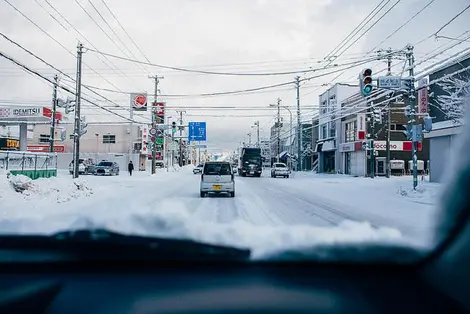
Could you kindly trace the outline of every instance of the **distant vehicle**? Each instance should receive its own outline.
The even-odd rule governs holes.
[[[196,174],[202,173],[202,171],[204,167],[204,165],[202,164],[197,165],[193,170],[193,173]]]
[[[286,164],[282,163],[274,163],[271,169],[271,177],[275,178],[276,177],[281,176],[287,178],[289,178],[290,171]]]
[[[80,158],[79,161],[79,174],[93,174],[95,169],[95,165],[93,159],[84,159]],[[72,174],[73,174],[73,170],[74,160],[72,160],[69,165],[69,173]]]
[[[262,172],[262,166],[261,149],[254,147],[241,147],[239,155],[238,174],[243,177],[248,176],[253,176],[260,177]]]
[[[204,163],[203,172],[201,175],[200,188],[200,197],[204,197],[208,193],[228,193],[231,197],[235,197],[235,183],[234,176],[231,164],[228,162],[223,162],[212,161]]]
[[[94,175],[119,175],[119,165],[115,162],[109,161],[105,161],[105,160],[98,163],[99,164],[95,166],[95,171]]]
[[[164,164],[163,160],[156,160],[156,167],[160,168],[164,168]]]

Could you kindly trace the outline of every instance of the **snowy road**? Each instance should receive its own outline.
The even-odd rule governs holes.
[[[126,173],[113,177],[82,176],[77,180],[83,184],[79,190],[66,172],[60,174],[58,178],[33,181],[36,185],[26,194],[0,192],[1,207],[0,232],[13,233],[49,233],[71,228],[102,227],[130,233],[196,238],[204,241],[262,248],[276,248],[342,241],[395,240],[399,238],[409,238],[420,243],[428,242],[435,211],[432,205],[437,187],[427,183],[421,193],[408,193],[405,187],[410,185],[408,178],[380,179],[355,178],[346,176],[305,174],[299,173],[288,179],[265,176],[258,178],[245,178],[236,176],[236,198],[214,195],[203,198],[199,196],[199,175],[193,175],[190,167],[176,172],[167,172],[160,170],[154,175],[138,171],[131,177]]]

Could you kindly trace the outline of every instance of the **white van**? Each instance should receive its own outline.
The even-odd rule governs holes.
[[[200,187],[200,196],[203,197],[208,193],[228,193],[231,197],[235,197],[235,187],[234,176],[231,164],[228,162],[222,162],[213,161],[205,163],[201,176]]]

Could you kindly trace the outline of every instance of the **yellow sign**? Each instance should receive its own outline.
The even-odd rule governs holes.
[[[20,148],[20,141],[16,139],[0,138],[0,150],[19,150]]]

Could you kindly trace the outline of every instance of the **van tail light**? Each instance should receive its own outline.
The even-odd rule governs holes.
[[[205,179],[204,178],[204,174],[201,174],[201,180]]]
[[[231,177],[232,182],[234,179],[234,174],[232,172]]]

